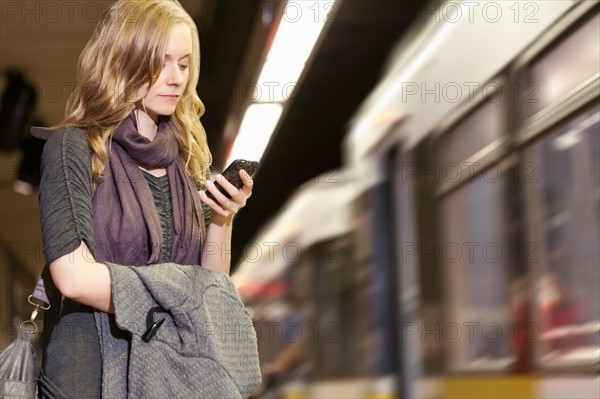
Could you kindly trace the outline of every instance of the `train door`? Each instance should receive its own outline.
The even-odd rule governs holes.
[[[376,170],[371,177],[375,183],[363,194],[355,212],[361,220],[358,224],[364,244],[358,250],[358,259],[369,266],[369,300],[373,328],[374,365],[372,369],[373,383],[373,395],[380,397],[415,397],[421,373],[419,334],[416,334],[420,294],[418,273],[419,257],[417,250],[416,222],[413,185],[414,181],[410,173],[410,159],[408,154],[404,154],[397,143],[391,143],[385,151],[366,161]]]

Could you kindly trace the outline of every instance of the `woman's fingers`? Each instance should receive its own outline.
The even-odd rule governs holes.
[[[207,195],[205,191],[199,191],[199,195],[201,200],[209,206],[212,210],[225,217],[226,217],[233,212],[227,210],[223,208],[219,202],[215,201],[209,197]],[[213,195],[215,195],[214,192]],[[208,187],[207,190],[208,192]]]
[[[223,187],[224,190],[233,198],[237,196],[239,192],[239,190],[221,174],[218,174],[215,179],[215,183],[216,182]]]
[[[239,173],[243,183],[244,184],[240,190],[242,191],[246,194],[246,198],[249,198],[252,194],[253,184],[254,184],[253,180],[249,174],[244,170],[242,168]]]
[[[215,201],[207,196],[206,192],[200,192],[201,200],[218,213],[224,216],[237,213],[242,208],[246,205],[247,199],[252,195],[253,182],[252,178],[243,170],[239,170],[240,177],[244,185],[239,189],[237,188],[222,175],[217,175],[215,180],[231,197],[231,199],[222,193],[212,181],[207,181],[205,185],[207,191],[214,195]]]
[[[217,187],[214,182],[210,181],[206,181],[206,188],[213,196],[216,200],[213,200],[207,197],[212,203],[207,202],[207,204],[217,206],[223,209],[232,209],[232,201],[220,191]],[[222,186],[224,186],[224,182],[222,181],[218,183]]]

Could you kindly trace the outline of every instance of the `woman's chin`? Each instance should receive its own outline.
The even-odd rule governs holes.
[[[171,106],[173,107],[162,107],[159,109],[157,109],[154,111],[156,115],[161,116],[168,117],[174,114],[176,109],[176,106]]]

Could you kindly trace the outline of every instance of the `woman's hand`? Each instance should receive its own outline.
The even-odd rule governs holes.
[[[205,191],[199,191],[200,198],[205,203],[213,210],[211,218],[211,222],[220,225],[229,222],[237,212],[245,206],[248,198],[252,195],[253,181],[246,171],[242,169],[239,172],[243,185],[239,190],[221,175],[217,175],[215,180],[230,194],[231,200],[222,194],[212,181],[206,181],[206,190],[212,193],[216,201],[209,198]]]
[[[247,199],[252,195],[253,180],[244,170],[240,170],[239,175],[244,185],[239,190],[221,175],[217,175],[216,180],[232,198],[230,199],[223,195],[213,182],[209,181],[206,182],[206,189],[214,196],[215,200],[213,200],[207,196],[206,191],[199,191],[200,199],[211,208],[211,219],[207,229],[205,240],[204,240],[200,264],[204,267],[211,270],[228,274],[230,269],[231,257],[231,249],[232,223],[234,215],[246,205]]]

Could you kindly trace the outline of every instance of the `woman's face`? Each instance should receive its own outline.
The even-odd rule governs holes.
[[[140,109],[144,110],[144,105],[147,114],[157,123],[159,115],[172,115],[175,111],[177,105],[181,99],[189,77],[189,59],[192,55],[192,48],[191,29],[186,25],[182,23],[173,26],[170,33],[166,52],[163,67],[158,80],[148,89],[148,83],[140,89],[142,93],[147,90],[147,93],[143,99],[143,105]]]

